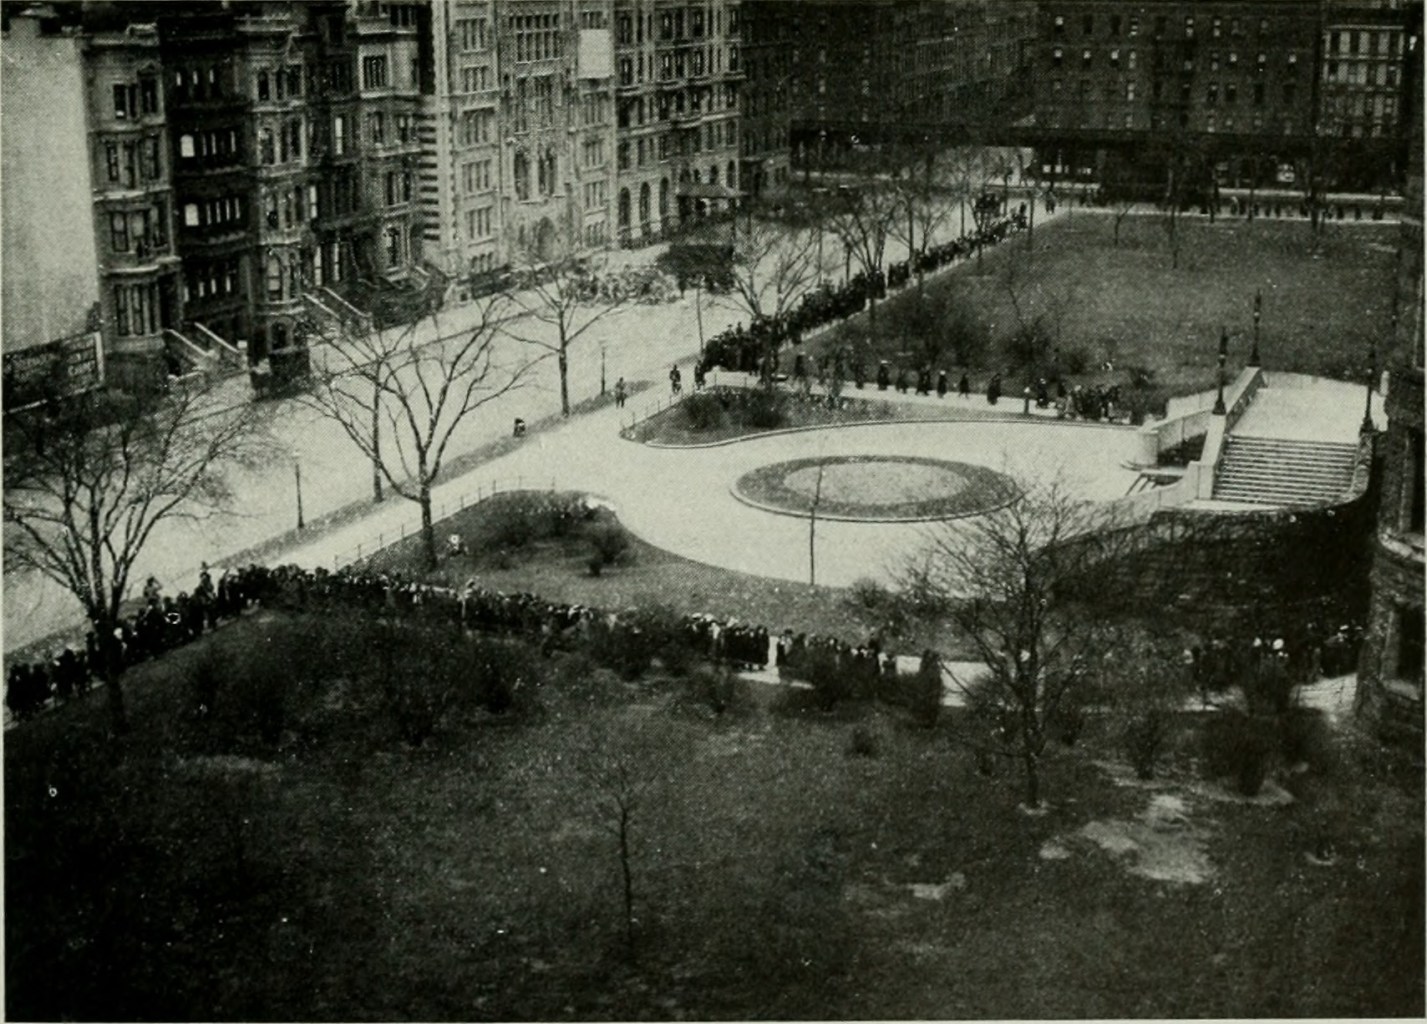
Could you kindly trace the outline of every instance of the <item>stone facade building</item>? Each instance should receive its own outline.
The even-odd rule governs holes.
[[[1395,330],[1385,362],[1390,376],[1386,405],[1389,427],[1379,438],[1383,471],[1368,631],[1360,663],[1357,699],[1359,712],[1378,721],[1387,732],[1405,730],[1420,744],[1423,728],[1424,658],[1424,579],[1427,563],[1424,557],[1424,397],[1423,132],[1421,119],[1415,120],[1401,229],[1394,311]]]

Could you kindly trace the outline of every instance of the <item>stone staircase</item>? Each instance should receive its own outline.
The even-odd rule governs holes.
[[[1217,500],[1280,506],[1314,505],[1342,501],[1351,485],[1358,451],[1355,443],[1309,440],[1296,440],[1232,434],[1225,438],[1225,447],[1215,474],[1213,496]]]

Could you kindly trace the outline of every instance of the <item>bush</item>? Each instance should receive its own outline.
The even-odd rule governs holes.
[[[747,426],[762,429],[775,429],[784,425],[787,421],[787,398],[782,392],[770,389],[761,389],[747,394],[746,401],[740,411],[743,424]]]
[[[1339,760],[1337,745],[1331,729],[1321,711],[1313,708],[1297,707],[1291,709],[1279,719],[1281,749],[1285,762],[1290,765],[1305,763],[1316,772],[1329,773],[1337,767]]]
[[[482,660],[471,642],[449,631],[421,630],[405,625],[379,623],[371,630],[371,639],[374,667],[383,705],[402,739],[412,747],[419,746],[442,725],[448,713],[468,690],[472,666],[481,664]]]
[[[877,756],[879,752],[879,745],[876,737],[871,729],[866,726],[859,725],[854,728],[851,735],[848,751],[851,755],[871,758]]]
[[[1064,372],[1071,375],[1079,375],[1085,373],[1091,363],[1090,354],[1082,347],[1073,347],[1063,352],[1062,356]]]
[[[700,665],[695,667],[687,677],[692,698],[699,706],[707,708],[717,716],[733,716],[745,713],[753,707],[753,701],[745,681],[723,666]]]
[[[818,706],[823,710],[832,710],[838,703],[854,697],[855,689],[850,674],[840,665],[835,653],[819,648],[811,648],[806,652],[801,672],[812,686]]]
[[[624,561],[628,556],[630,544],[628,535],[619,524],[612,522],[600,522],[591,527],[588,534],[592,550],[589,562],[591,576],[599,576],[604,568]]]
[[[1121,739],[1127,756],[1139,779],[1146,780],[1153,778],[1157,764],[1168,747],[1172,732],[1172,715],[1165,707],[1149,706],[1131,715],[1124,726]]]
[[[679,406],[689,428],[695,431],[716,430],[725,423],[725,413],[723,404],[717,392],[709,391],[689,395]]]
[[[513,492],[494,496],[487,503],[483,540],[488,547],[511,550],[522,548],[535,541],[567,536],[582,524],[592,519],[596,512],[583,495],[569,493]]]
[[[943,693],[943,684],[940,661],[934,651],[927,650],[923,655],[917,672],[910,681],[910,706],[914,720],[923,727],[930,728],[935,726],[940,715]]]
[[[1215,714],[1205,722],[1201,735],[1203,766],[1209,777],[1231,779],[1241,794],[1252,796],[1258,793],[1267,775],[1271,756],[1275,746],[1273,724],[1258,717],[1231,710]]]

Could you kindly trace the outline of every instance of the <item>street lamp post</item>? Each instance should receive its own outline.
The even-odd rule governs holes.
[[[602,398],[607,392],[606,382],[606,343],[602,340],[600,346],[600,394]]]
[[[1217,397],[1212,411],[1213,415],[1226,415],[1226,409],[1224,393],[1226,360],[1227,360],[1228,337],[1226,327],[1221,327],[1221,336],[1219,344],[1217,379]]]
[[[302,482],[300,458],[300,453],[294,449],[292,453],[294,467],[297,511],[297,529],[301,532],[305,527],[302,494]]]
[[[1372,417],[1372,400],[1376,375],[1376,349],[1375,336],[1369,336],[1369,363],[1366,378],[1364,415],[1360,430],[1364,434],[1372,433],[1376,428]]]
[[[1248,366],[1258,367],[1261,363],[1259,349],[1260,323],[1262,311],[1262,295],[1260,288],[1255,294],[1253,313],[1253,341]]]

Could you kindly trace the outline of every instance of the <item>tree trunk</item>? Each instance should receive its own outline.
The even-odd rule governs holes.
[[[562,339],[558,354],[558,365],[560,382],[561,402],[561,410],[562,416],[569,417],[571,409],[569,397],[567,343]]]
[[[374,385],[374,397],[372,411],[372,474],[374,502],[381,503],[384,499],[384,495],[381,464],[380,433],[380,389]]]
[[[109,713],[111,736],[122,737],[130,731],[130,724],[120,678],[122,671],[120,664],[121,651],[115,635],[117,617],[101,614],[90,618],[98,640],[101,663],[99,669],[106,694]]]
[[[426,473],[424,461],[419,470],[422,482],[420,486],[419,497],[422,522],[422,544],[428,569],[434,570],[438,564],[438,558],[432,511],[431,485]]]
[[[701,296],[702,282],[702,275],[696,281],[696,297],[695,304],[699,343],[699,349],[701,358],[704,351],[705,342],[701,311],[702,311],[702,300]]]
[[[629,810],[622,807],[620,813],[618,840],[623,884],[623,902],[625,922],[625,932],[627,955],[633,961],[635,954],[635,946],[633,904],[634,900],[629,839]]]
[[[1023,739],[1023,761],[1025,770],[1026,800],[1026,807],[1033,810],[1040,807],[1040,795],[1038,755],[1027,741]]]

